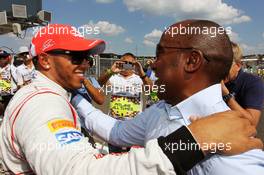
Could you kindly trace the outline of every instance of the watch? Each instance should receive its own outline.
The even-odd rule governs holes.
[[[227,103],[230,99],[234,97],[236,95],[234,93],[230,93],[228,94],[223,96],[223,100]]]

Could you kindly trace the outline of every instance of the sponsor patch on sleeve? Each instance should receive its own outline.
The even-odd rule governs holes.
[[[47,124],[47,126],[51,133],[54,134],[55,137],[58,142],[62,145],[64,145],[80,141],[81,140],[83,136],[81,132],[80,131],[79,127],[75,127],[74,122],[70,120],[60,119],[54,119],[56,120],[49,121]]]
[[[75,127],[74,122],[73,122],[69,120],[61,119],[57,119],[55,120],[49,121],[48,123],[48,127],[51,132],[54,133],[62,129],[76,128]]]
[[[77,142],[81,140],[83,136],[82,133],[78,132],[80,131],[74,130],[68,130],[70,131],[59,132],[55,134],[57,141],[62,145],[71,144],[69,143]]]

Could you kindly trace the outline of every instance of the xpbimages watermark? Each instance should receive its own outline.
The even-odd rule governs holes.
[[[217,27],[213,27],[201,26],[203,27],[195,26],[189,26],[189,23],[187,26],[180,24],[179,26],[167,27],[165,27],[165,34],[170,36],[173,37],[177,35],[199,35],[203,34],[205,35],[209,35],[212,37],[216,37],[218,33],[219,34],[221,35],[226,33],[227,34],[229,35],[232,34],[232,29],[231,27],[227,27],[225,28],[221,26]]]
[[[51,35],[54,34],[70,34],[78,36],[83,37],[86,35],[99,35],[100,33],[100,27],[96,26],[90,26],[88,25],[77,27],[72,26],[70,29],[68,27],[64,26],[56,26],[48,25],[44,27],[33,27],[33,32],[34,36],[38,31],[40,36],[47,34]]]
[[[191,150],[189,151],[199,150],[201,149],[206,152],[215,153],[218,151],[231,150],[231,143],[203,143],[201,144],[197,143],[189,142],[189,139],[187,143],[180,140],[179,143],[166,143],[166,141],[164,145],[165,147],[165,151],[169,151],[172,153],[173,153],[180,150],[181,151],[186,151]]]
[[[142,85],[137,86],[125,85],[121,86],[117,84],[112,84],[114,85],[105,85],[101,87],[100,92],[104,92],[106,95],[114,93],[114,94],[120,92],[125,92],[131,94],[135,94],[144,93],[144,95],[149,95],[152,93],[150,92],[155,92],[164,93],[166,91],[165,86],[166,85],[159,85],[161,86],[155,85],[151,85],[153,86],[147,85],[140,86]]]

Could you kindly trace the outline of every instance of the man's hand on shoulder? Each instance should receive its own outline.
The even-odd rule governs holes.
[[[198,143],[199,143],[201,148],[205,154],[212,152],[214,152],[225,155],[233,155],[242,153],[248,151],[252,149],[263,149],[263,144],[261,140],[255,137],[257,132],[256,129],[246,117],[242,115],[242,113],[235,111],[227,111],[225,112],[217,113],[201,119],[196,120],[188,126],[193,135]]]

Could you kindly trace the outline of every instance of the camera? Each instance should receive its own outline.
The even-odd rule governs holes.
[[[125,70],[134,70],[134,64],[131,62],[124,61],[123,65],[122,63],[122,68]]]

